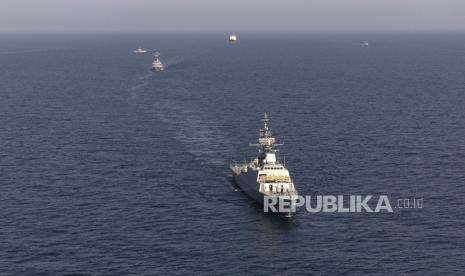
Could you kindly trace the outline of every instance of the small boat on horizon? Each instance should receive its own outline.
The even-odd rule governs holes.
[[[238,39],[236,34],[231,34],[229,37],[229,41],[232,42],[236,42],[237,40]]]
[[[145,53],[148,51],[144,49],[139,46],[140,47],[132,52],[137,53]]]

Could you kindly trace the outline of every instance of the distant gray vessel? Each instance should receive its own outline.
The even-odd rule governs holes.
[[[162,71],[164,70],[164,66],[162,62],[161,63],[159,56],[160,58],[160,54],[159,52],[155,52],[153,64],[152,62],[152,70],[157,72]]]
[[[140,47],[132,52],[137,53],[145,53],[148,51],[144,49],[143,49],[139,46]]]
[[[295,205],[298,194],[289,173],[284,164],[278,161],[276,156],[277,148],[281,144],[276,144],[276,140],[272,135],[268,126],[269,118],[265,112],[263,120],[264,125],[260,132],[260,137],[257,144],[251,145],[259,147],[259,156],[249,163],[241,164],[234,163],[230,165],[230,169],[237,185],[250,197],[263,205],[265,196],[277,199],[276,201],[282,200],[291,206],[292,211],[286,212],[282,212],[279,214],[289,217],[295,214]]]

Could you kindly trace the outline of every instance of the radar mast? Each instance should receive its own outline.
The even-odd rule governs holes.
[[[269,120],[270,120],[266,112],[265,112],[262,120],[263,122],[263,128],[260,129],[260,136],[258,140],[258,144],[251,144],[251,146],[254,146],[259,147],[259,151],[264,155],[268,153],[274,153],[278,151],[277,146],[281,146],[283,144],[277,144],[275,139],[272,135],[271,131],[268,125]]]

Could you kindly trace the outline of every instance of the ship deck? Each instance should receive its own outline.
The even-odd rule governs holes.
[[[231,164],[230,167],[231,172],[236,175],[239,175],[244,168],[248,166],[245,164]]]

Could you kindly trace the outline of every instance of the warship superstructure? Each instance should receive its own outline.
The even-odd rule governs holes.
[[[154,60],[152,64],[152,70],[157,72],[162,71],[164,70],[164,66],[162,62],[160,60],[160,54],[159,52],[155,52],[154,56]]]
[[[295,205],[298,194],[288,171],[284,164],[279,161],[276,156],[277,146],[282,145],[277,143],[268,126],[269,118],[265,112],[263,120],[263,127],[260,131],[260,136],[258,140],[258,144],[251,144],[251,146],[255,146],[259,148],[259,155],[249,163],[241,164],[234,163],[229,166],[236,183],[246,194],[259,203],[264,204],[265,196],[269,199],[273,198],[278,202],[282,200],[291,206],[291,211],[277,212],[287,217],[292,216],[295,212]]]

